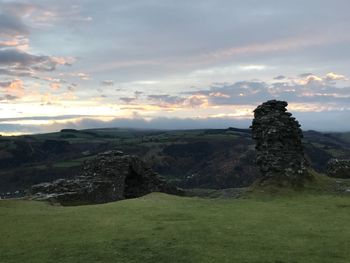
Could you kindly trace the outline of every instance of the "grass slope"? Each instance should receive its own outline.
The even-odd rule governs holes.
[[[317,262],[350,262],[350,198],[327,194],[312,195],[304,194],[289,196],[237,199],[207,199],[172,196],[158,193],[154,193],[141,198],[100,205],[73,207],[52,206],[45,203],[37,202],[7,200],[0,201],[0,263],[15,262],[137,262],[250,262],[254,263]]]

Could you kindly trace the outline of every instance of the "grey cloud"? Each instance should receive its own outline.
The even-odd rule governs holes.
[[[144,92],[140,91],[135,91],[134,93],[135,97],[137,97],[141,96]]]
[[[89,67],[93,71],[103,72],[103,79],[116,78],[122,82],[151,76],[162,77],[175,72],[180,74],[209,66],[216,66],[222,63],[267,63],[272,62],[279,66],[289,65],[296,62],[298,68],[311,67],[317,65],[316,59],[322,59],[330,65],[335,65],[340,60],[344,60],[344,54],[349,53],[349,45],[343,44],[340,48],[336,48],[333,43],[322,45],[316,44],[323,41],[315,41],[317,48],[312,45],[306,46],[302,45],[297,51],[288,49],[281,51],[264,52],[257,55],[253,52],[246,52],[243,56],[237,55],[233,57],[223,56],[223,61],[193,61],[196,57],[234,48],[243,49],[248,46],[269,43],[273,46],[276,41],[283,41],[287,47],[289,42],[296,43],[302,39],[317,36],[331,41],[337,41],[342,31],[346,32],[350,21],[347,13],[349,1],[337,1],[330,13],[328,3],[312,0],[303,3],[290,1],[253,1],[221,1],[195,0],[184,3],[165,0],[160,3],[156,1],[127,1],[117,0],[112,3],[107,0],[96,1],[90,0],[83,1],[79,0],[74,3],[74,15],[71,15],[69,26],[64,22],[54,26],[44,35],[48,44],[56,44],[65,52],[74,51],[85,60],[84,68]],[[65,10],[66,15],[72,12],[68,7],[72,5],[71,1],[63,0],[54,2],[30,1],[50,10]],[[94,17],[93,22],[81,29],[71,23],[73,17]],[[309,9],[314,13],[310,17]],[[342,68],[348,68],[346,64]]]
[[[350,107],[350,87],[337,87],[335,82],[330,82],[326,79],[319,81],[312,81],[302,85],[295,82],[281,82],[269,84],[261,81],[244,81],[235,83],[230,85],[226,84],[222,86],[217,85],[212,87],[194,92],[187,92],[184,94],[199,95],[207,96],[207,97],[211,105],[222,105],[257,104],[270,99],[279,99],[286,100],[290,102],[305,103],[323,103],[338,104],[338,106]],[[302,75],[306,77],[310,75]]]
[[[4,2],[0,3],[0,7],[3,12],[4,13],[9,14],[20,17],[25,15],[27,14],[34,9],[38,9],[39,7],[40,6],[30,3],[20,2],[16,2],[14,1],[12,2]]]
[[[67,89],[70,91],[75,91],[76,87],[77,89],[77,84],[76,83],[72,83],[68,85]]]
[[[102,85],[107,86],[113,86],[114,85],[114,81],[110,80],[105,80],[101,82]]]
[[[119,98],[120,101],[124,101],[123,102],[128,104],[135,101],[137,99],[133,97],[123,97]]]
[[[148,98],[148,100],[155,102],[169,104],[180,104],[184,102],[185,100],[186,99],[178,96],[162,95],[150,95],[146,98]]]
[[[270,91],[272,92],[280,98],[291,102],[308,103],[327,103],[336,104],[339,106],[345,106],[350,107],[350,87],[338,87],[334,86],[335,82],[329,82],[326,80],[322,82],[313,82],[303,85],[287,83],[275,83],[271,85]]]
[[[62,64],[68,66],[72,65],[69,62],[59,61],[53,57],[47,56],[38,55],[34,55],[14,49],[7,49],[1,50],[0,48],[0,67],[0,75],[14,76],[21,77],[31,77],[35,78],[35,72],[48,72],[55,71],[58,65]]]
[[[27,26],[22,22],[21,18],[18,17],[10,14],[0,13],[0,35],[5,36],[10,36],[27,35],[29,34],[29,30]]]
[[[9,101],[14,100],[18,98],[17,96],[9,95],[10,94],[6,94],[2,97],[0,97],[0,101]]]
[[[314,75],[313,73],[303,73],[298,75],[300,76],[298,77],[303,78]]]
[[[21,77],[31,77],[36,78],[33,74],[29,69],[11,68],[8,69],[4,68],[0,68],[0,75],[12,76]]]
[[[5,122],[13,121],[32,120],[65,120],[73,118],[80,118],[89,117],[96,118],[99,116],[83,115],[60,115],[56,116],[35,116],[25,117],[7,118],[0,118],[0,123]]]
[[[0,2],[0,36],[10,37],[23,36],[27,36],[30,30],[28,25],[22,19],[34,9],[39,7],[32,4],[20,2]]]
[[[281,75],[274,77],[275,80],[282,80],[286,78],[285,76]]]
[[[230,85],[218,86],[213,86],[206,90],[202,90],[192,93],[194,95],[203,95],[208,96],[210,103],[214,105],[219,105],[242,104],[255,104],[264,100],[272,96],[271,95],[268,90],[268,85],[263,82],[259,82],[241,81]]]
[[[349,4],[344,1],[338,2],[333,7],[333,11],[329,12],[328,5],[315,0],[311,0],[300,5],[292,1],[254,1],[253,5],[251,1],[188,1],[184,3],[165,0],[160,3],[156,1],[136,1],[132,3],[124,1],[114,1],[112,5],[107,1],[85,1],[83,11],[94,17],[94,23],[83,33],[82,38],[89,39],[89,46],[84,48],[84,53],[91,51],[97,51],[89,60],[104,67],[106,61],[115,62],[116,66],[105,69],[111,74],[117,74],[120,79],[125,79],[143,76],[162,76],[176,71],[181,73],[207,66],[211,64],[219,64],[223,61],[212,62],[208,61],[194,61],[194,57],[211,54],[221,50],[229,50],[233,48],[241,49],[251,45],[256,46],[266,43],[271,43],[272,52],[264,52],[257,56],[253,51],[232,57],[223,56],[224,61],[233,63],[261,61],[273,61],[278,65],[288,65],[297,61],[300,66],[311,64],[312,58],[319,57],[320,53],[324,54],[331,63],[337,61],[340,55],[348,53],[349,47],[344,45],[339,49],[335,49],[332,43],[321,45],[323,41],[314,41],[314,44],[303,45],[295,52],[294,48],[288,48],[290,43],[297,43],[303,39],[319,37],[327,40],[334,41],[345,35],[338,32],[347,29],[347,25],[350,21],[348,15],[344,10],[349,9]],[[279,51],[273,44],[277,41],[283,41],[286,50]],[[117,39],[118,46],[109,46],[112,41]],[[91,33],[97,34],[95,39],[90,38]],[[328,55],[330,50],[339,55]],[[313,16],[310,15],[308,10],[313,10]],[[312,48],[314,53],[308,52]],[[319,47],[316,51],[315,46]]]
[[[12,49],[10,50],[0,50],[0,65],[12,66],[17,65],[20,67],[26,68],[28,67],[35,66],[42,63],[47,63],[48,65],[47,69],[49,70],[53,68],[54,66],[52,62],[48,56],[37,56],[33,55],[23,52],[21,52],[17,50]]]
[[[0,88],[6,88],[10,85],[11,85],[12,82],[10,81],[6,81],[4,82],[0,82]]]
[[[188,98],[187,98],[185,102],[186,105],[191,107],[193,108],[198,107],[206,103],[206,100],[203,98],[195,96],[193,96]]]

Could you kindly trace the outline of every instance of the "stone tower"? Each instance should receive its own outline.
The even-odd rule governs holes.
[[[303,137],[299,122],[293,118],[291,113],[287,112],[286,106],[289,104],[284,101],[270,100],[257,107],[254,111],[254,119],[252,125],[252,136],[256,143],[257,158],[256,162],[262,174],[261,182],[272,182],[283,185],[302,185],[304,179],[308,176],[305,166],[305,160],[301,138]]]

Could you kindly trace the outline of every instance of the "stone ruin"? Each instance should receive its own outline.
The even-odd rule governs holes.
[[[350,178],[350,159],[331,159],[327,164],[327,175],[331,177],[340,178],[346,178],[344,179]]]
[[[256,163],[259,168],[262,175],[260,179],[261,184],[268,182],[274,182],[280,185],[301,185],[308,176],[305,164],[306,162],[304,156],[303,148],[301,140],[303,136],[300,125],[296,119],[287,111],[286,107],[288,103],[284,101],[270,100],[257,107],[254,111],[254,119],[252,125],[252,136],[256,143],[256,150],[257,152]]]
[[[177,188],[169,185],[155,173],[141,160],[137,156],[125,155],[119,151],[109,151],[98,155],[93,159],[84,162],[82,169],[81,174],[73,179],[60,179],[50,183],[43,183],[32,186],[29,192],[30,199],[58,202],[64,205],[97,204],[126,199],[139,197],[152,192],[163,192],[173,194],[178,194],[181,192]]]

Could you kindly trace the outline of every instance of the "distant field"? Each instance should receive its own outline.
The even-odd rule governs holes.
[[[15,262],[136,262],[225,262],[278,263],[287,262],[324,263],[350,262],[350,198],[332,195],[310,195],[302,194],[290,197],[235,199],[207,199],[178,197],[155,193],[141,198],[101,205],[72,207],[51,206],[45,203],[25,201],[0,201],[0,263]]]

